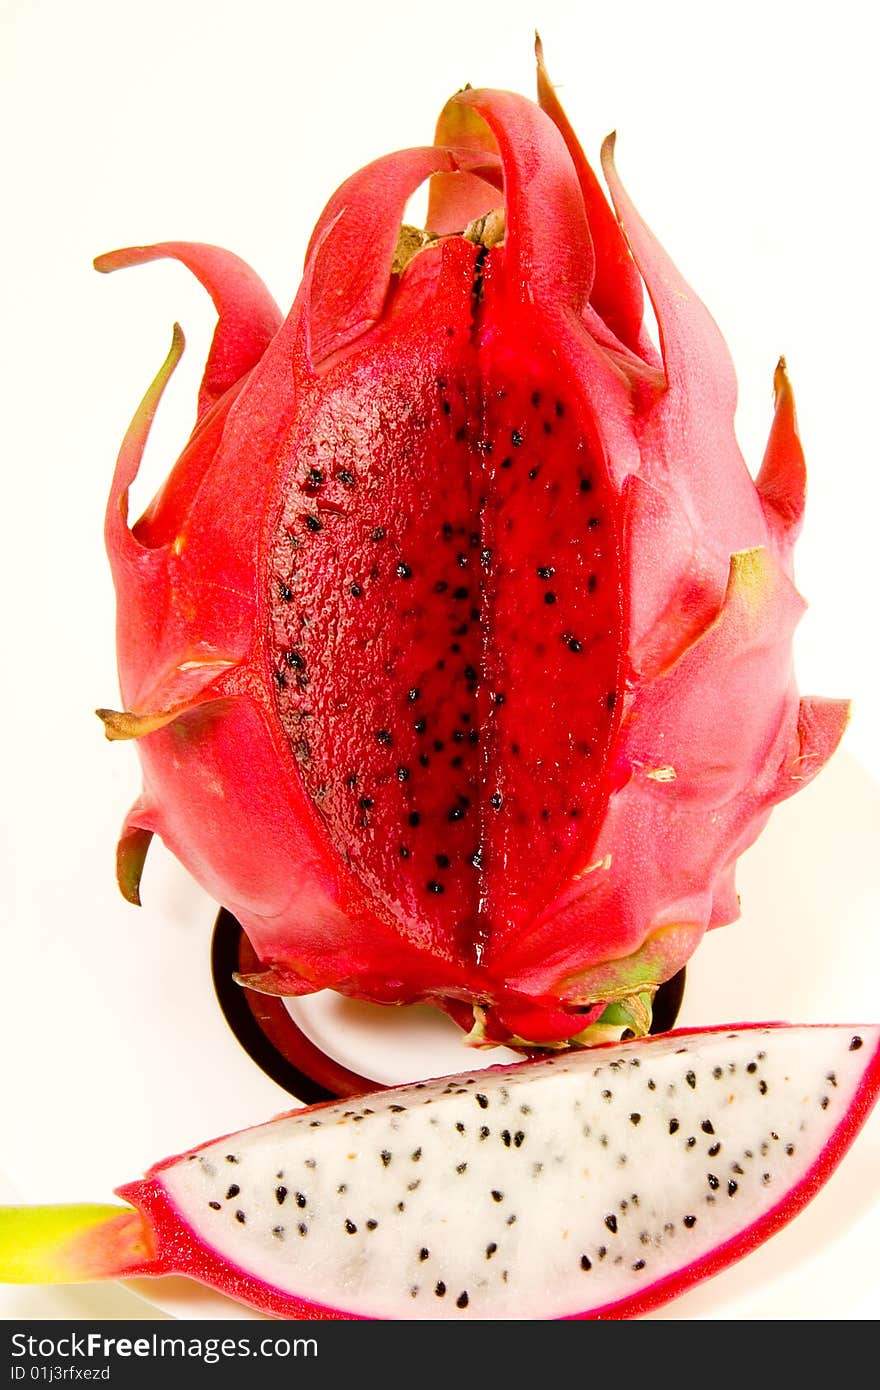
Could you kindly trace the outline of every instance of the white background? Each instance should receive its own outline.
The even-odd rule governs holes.
[[[92,708],[116,700],[112,591],[102,545],[102,513],[116,450],[130,414],[166,352],[173,320],[181,320],[190,345],[157,422],[138,505],[166,470],[187,434],[213,318],[209,301],[184,270],[167,262],[99,279],[91,257],[120,245],[175,238],[219,242],[249,259],[286,309],[295,291],[307,238],[323,204],[344,176],[384,151],[429,141],[443,100],[465,82],[533,92],[532,30],[541,29],[549,70],[588,153],[616,126],[619,168],[639,206],[723,328],[740,375],[739,440],[751,465],[758,465],[771,415],[773,365],[786,353],[811,472],[808,510],[796,575],[810,606],[795,647],[803,690],[856,699],[845,752],[880,777],[880,677],[877,658],[878,449],[877,250],[875,50],[867,3],[738,3],[525,4],[285,4],[278,0],[76,0],[3,0],[0,11],[3,318],[0,339],[3,642],[2,953],[5,991],[0,1169],[26,1198],[100,1197],[158,1155],[229,1127],[221,1077],[199,1101],[206,1132],[180,1134],[164,1101],[169,1089],[199,1088],[214,1059],[187,1009],[188,992],[201,978],[206,904],[159,852],[149,915],[202,920],[184,935],[179,964],[155,956],[146,923],[117,899],[111,871],[117,827],[138,786],[134,751],[105,744]],[[811,803],[828,820],[829,848],[816,850],[828,913],[810,963],[814,981],[829,980],[826,1016],[846,1017],[846,980],[877,976],[876,895],[861,891],[851,927],[845,849],[855,839],[872,857],[879,843],[876,803],[862,780],[859,805]],[[765,1301],[741,1316],[821,1316],[826,1305],[804,1280],[787,1302]],[[233,1122],[256,1120],[280,1103],[272,1084],[256,1077]],[[804,1253],[830,1288],[838,1248],[823,1228]],[[761,948],[784,1015],[792,1008],[772,936]],[[871,1316],[880,1311],[875,1263],[873,1285],[831,1316]],[[35,1314],[57,1307],[47,1295],[10,1295],[12,1310]],[[74,1316],[112,1308],[97,1295],[62,1305]],[[67,1158],[71,1145],[95,1156],[88,1170]],[[818,1019],[825,1003],[820,982],[810,997]],[[796,844],[786,872],[801,872]],[[689,1315],[712,1316],[712,1299]]]

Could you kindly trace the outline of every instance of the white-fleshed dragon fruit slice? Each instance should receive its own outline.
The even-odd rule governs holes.
[[[291,1113],[161,1162],[144,1179],[118,1189],[132,1207],[6,1208],[0,1219],[0,1277],[10,1281],[55,1281],[183,1273],[269,1314],[302,1318],[513,1318],[626,1317],[642,1313],[746,1254],[794,1215],[828,1178],[870,1110],[880,1088],[880,1027],[747,1025],[695,1031],[422,1082]]]

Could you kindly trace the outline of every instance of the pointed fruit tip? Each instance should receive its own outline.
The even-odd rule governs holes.
[[[88,1281],[134,1272],[152,1259],[152,1244],[142,1217],[130,1208],[116,1205],[81,1204],[64,1206],[0,1207],[0,1281],[18,1284],[39,1284]]]
[[[781,398],[792,395],[792,389],[790,379],[788,375],[786,359],[784,355],[780,355],[774,373],[773,383],[775,404],[779,405]]]
[[[118,887],[126,901],[137,907],[141,907],[140,884],[147,855],[153,836],[153,832],[136,825],[127,825],[117,844],[116,859],[116,874]]]
[[[603,140],[601,148],[601,160],[604,166],[605,162],[613,163],[615,154],[617,135],[616,129],[608,133]]]

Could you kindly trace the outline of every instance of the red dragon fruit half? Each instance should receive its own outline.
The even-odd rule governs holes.
[[[162,390],[182,350],[181,334],[130,427],[113,480],[105,532],[118,598],[118,654],[124,712],[101,711],[109,738],[138,738],[144,787],[124,826],[117,859],[122,890],[134,902],[150,837],[156,832],[209,892],[239,918],[262,965],[244,983],[269,993],[297,996],[327,987],[374,1002],[433,1001],[481,1040],[591,1041],[614,1023],[646,1031],[654,989],[682,968],[706,930],[736,918],[735,865],[776,804],[809,782],[838,743],[848,714],[845,702],[797,698],[790,639],[804,606],[792,582],[790,553],[802,519],[805,477],[790,385],[780,361],[770,442],[754,483],[734,440],[735,375],[716,325],[639,218],[617,176],[610,139],[602,152],[609,206],[549,83],[538,53],[539,105],[501,90],[462,90],[441,113],[435,145],[386,156],[350,178],[330,200],[310,241],[301,289],[285,321],[258,278],[237,257],[213,247],[175,242],[114,252],[96,262],[101,271],[176,256],[205,284],[219,312],[193,433],[167,482],[136,525],[128,522],[128,496]],[[408,198],[429,179],[428,230],[400,225]],[[659,355],[643,326],[643,281],[659,325]]]

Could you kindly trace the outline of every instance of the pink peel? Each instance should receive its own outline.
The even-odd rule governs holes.
[[[438,144],[388,155],[351,177],[331,199],[311,237],[300,294],[281,326],[259,280],[217,249],[170,242],[102,257],[101,269],[173,255],[195,270],[220,310],[194,432],[159,496],[130,527],[126,500],[162,390],[183,345],[178,336],[123,445],[108,507],[107,545],[117,586],[121,711],[102,711],[109,734],[137,739],[145,791],[123,834],[119,880],[133,899],[150,833],[157,833],[245,929],[258,960],[247,983],[297,994],[326,987],[385,1003],[428,1001],[463,1019],[479,1009],[490,1038],[514,1033],[520,1019],[543,1044],[578,1036],[584,1016],[674,975],[707,929],[736,915],[735,859],[761,830],[772,807],[816,773],[843,735],[845,706],[799,697],[791,669],[791,637],[804,605],[791,580],[791,550],[804,510],[804,461],[785,366],[776,369],[776,414],[756,486],[733,435],[734,374],[719,330],[637,213],[614,168],[612,141],[602,151],[609,206],[549,82],[538,47],[539,106],[507,92],[468,89],[451,98],[438,123]],[[404,205],[421,182],[430,181],[429,231],[398,258]],[[659,322],[662,362],[641,327],[642,280]]]

